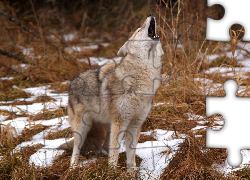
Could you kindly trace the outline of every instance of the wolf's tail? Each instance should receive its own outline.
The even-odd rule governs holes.
[[[63,144],[58,147],[58,148],[68,151],[72,151],[73,150],[74,140],[73,138],[72,140],[70,140]]]

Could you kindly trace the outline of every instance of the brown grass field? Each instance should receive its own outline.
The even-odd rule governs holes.
[[[226,52],[245,52],[243,57],[248,57],[250,52],[238,46],[244,32],[239,25],[233,26],[230,31],[231,42],[225,43],[206,40],[206,21],[207,17],[219,18],[223,16],[223,10],[214,7],[208,10],[205,3],[201,0],[151,1],[140,0],[136,2],[131,0],[119,1],[77,1],[72,2],[64,0],[60,1],[53,0],[44,2],[36,0],[23,1],[0,1],[0,78],[7,77],[14,77],[9,79],[0,79],[0,106],[8,106],[12,107],[37,103],[52,103],[56,100],[45,94],[38,96],[31,101],[25,101],[31,94],[21,90],[30,87],[49,86],[50,89],[59,93],[68,93],[68,85],[62,82],[69,81],[80,72],[99,66],[89,61],[90,57],[115,58],[117,52],[132,32],[141,25],[149,13],[153,13],[157,21],[157,30],[160,37],[165,54],[163,58],[163,81],[152,104],[162,103],[158,106],[154,106],[142,128],[142,132],[158,129],[174,131],[177,136],[185,135],[184,141],[175,153],[160,179],[250,179],[250,168],[245,168],[226,175],[220,172],[212,164],[222,164],[228,155],[226,149],[212,149],[206,148],[206,128],[193,130],[196,126],[200,125],[198,116],[190,120],[187,114],[195,114],[203,117],[207,127],[216,126],[217,119],[223,120],[219,114],[206,118],[206,96],[226,96],[221,88],[223,83],[229,78],[235,79],[239,85],[246,87],[237,95],[244,96],[249,96],[248,92],[250,73],[245,73],[244,77],[237,75],[235,69],[245,67],[237,59],[237,54],[231,58],[226,56]],[[19,134],[15,133],[15,128],[10,125],[4,125],[2,122],[20,117],[28,117],[31,124],[38,120],[48,120],[68,115],[66,109],[62,106],[52,111],[44,111],[31,115],[25,112],[18,114],[8,110],[0,110],[0,115],[7,118],[0,119],[0,179],[135,179],[134,175],[127,173],[125,164],[126,160],[125,154],[121,153],[119,157],[119,166],[112,169],[108,167],[108,159],[92,153],[82,157],[83,161],[93,157],[98,158],[98,163],[91,163],[73,170],[69,168],[71,153],[66,152],[56,158],[51,167],[37,167],[29,163],[29,157],[45,145],[38,144],[25,148],[20,152],[14,152],[15,147],[22,142],[30,141],[33,136],[49,127],[41,124],[31,125]],[[44,139],[71,138],[70,128],[49,133]],[[234,76],[228,76],[218,72],[203,73],[214,67],[232,67]],[[98,48],[76,52],[72,50],[75,45],[82,47],[97,45]],[[153,136],[141,135],[139,142],[156,141]],[[216,54],[221,54],[214,61],[210,62],[207,57]],[[63,35],[75,34],[73,39],[69,40]],[[203,82],[205,78],[214,82],[209,85]],[[137,167],[141,162],[141,158],[137,156]],[[220,85],[216,88],[211,88],[215,83]],[[85,62],[78,61],[85,58],[89,60]],[[167,157],[169,152],[161,152]],[[230,50],[225,50],[226,45]],[[26,64],[24,68],[20,64]],[[106,47],[104,43],[110,44]]]

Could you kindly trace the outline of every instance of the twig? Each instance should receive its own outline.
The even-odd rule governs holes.
[[[33,4],[32,0],[30,0],[30,3],[35,17],[38,27],[38,29],[40,34],[40,38],[43,42],[44,40],[44,39],[41,27],[39,23],[35,9]]]
[[[88,64],[89,62],[90,69],[92,69],[91,62],[89,56],[87,56]]]
[[[23,58],[19,56],[15,55],[12,53],[5,51],[1,49],[0,50],[0,54],[10,57],[22,62],[23,63],[28,64],[30,63]]]
[[[34,36],[40,39],[40,35],[34,32],[33,32],[24,25],[21,24],[21,23],[10,16],[4,11],[0,9],[0,14],[4,15],[6,18],[12,22],[13,22],[17,25],[19,26],[26,31],[33,34]]]
[[[42,37],[37,33],[28,29],[25,25],[21,24],[21,22],[16,20],[16,19],[10,16],[4,11],[0,9],[0,14],[4,15],[9,21],[13,22],[29,33],[33,34],[35,37],[41,40],[45,40],[45,38],[42,33],[40,26],[38,27],[39,31],[43,37]],[[25,60],[25,59],[15,55],[12,53],[7,52],[0,49],[0,54],[2,54],[15,59],[24,63],[26,64],[30,63]],[[53,33],[49,31],[49,33],[54,34],[60,41],[62,45],[62,50],[59,50],[61,49],[52,43],[54,42],[44,41],[44,42],[48,44],[54,48],[59,53],[63,53],[64,49],[64,47],[67,47],[67,45],[63,42],[60,40],[60,38]],[[37,24],[38,22],[37,18],[36,16]],[[91,64],[90,67],[91,69]],[[34,12],[34,9],[33,10]]]
[[[249,56],[250,54],[250,52],[248,50],[244,49],[241,47],[237,45],[236,47],[242,50],[243,51],[245,51]]]
[[[0,67],[4,67],[8,69],[13,71],[18,74],[22,74],[23,76],[27,78],[29,76],[27,76],[20,72],[14,69],[7,66],[0,62]]]
[[[57,34],[53,32],[48,30],[49,33],[53,35],[59,40],[62,45],[62,49],[63,48],[67,46],[63,41],[61,38],[59,38]]]
[[[35,32],[34,32],[29,29],[24,25],[20,24],[22,23],[16,20],[10,16],[4,11],[0,9],[0,14],[4,15],[7,19],[19,26],[26,31],[33,34],[34,36],[40,39],[41,39],[40,35]],[[49,44],[57,50],[59,49],[58,47],[48,42],[47,43]],[[65,48],[66,46],[66,44],[62,42],[60,43],[62,43]],[[39,27],[38,28],[39,30]]]

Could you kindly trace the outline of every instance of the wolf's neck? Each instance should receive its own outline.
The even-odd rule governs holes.
[[[148,58],[149,57],[144,58],[132,56],[128,54],[122,61],[119,67],[119,73],[126,75],[131,74],[129,75],[138,76],[142,76],[143,74],[152,76],[152,78],[158,77],[160,73],[161,67],[161,61],[160,57],[152,59],[152,57]]]
[[[132,54],[127,54],[126,57],[123,58],[122,63],[126,64],[126,67],[131,68],[141,68],[143,69],[153,67],[155,69],[156,69],[160,68],[162,64],[161,59],[161,57],[156,55],[155,51],[149,51],[146,56],[136,56]]]

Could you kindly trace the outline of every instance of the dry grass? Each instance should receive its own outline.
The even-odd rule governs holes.
[[[46,128],[46,126],[39,124],[37,125],[30,125],[30,127],[28,128],[24,128],[24,130],[22,131],[20,136],[18,136],[18,143],[19,143],[32,140],[32,137],[40,132],[44,131]]]
[[[184,143],[182,143],[163,174],[162,173],[161,179],[217,179],[229,179],[231,178],[226,178],[221,174],[212,169],[211,166],[215,161],[219,156],[219,160],[225,160],[226,156],[225,151],[207,149],[202,147],[202,144],[198,141],[192,136],[186,137]]]
[[[12,106],[21,105],[30,105],[34,103],[43,103],[53,101],[55,101],[55,99],[50,97],[46,95],[42,95],[44,96],[39,96],[35,98],[35,100],[30,101],[24,100],[20,100],[12,99],[15,101],[11,102],[12,101],[8,102],[0,103],[0,105],[8,105]],[[30,94],[23,91],[20,92],[24,92],[25,93],[24,96],[27,94]],[[20,98],[19,96],[18,98]]]
[[[159,35],[164,48],[163,67],[162,73],[166,74],[154,100],[154,103],[163,103],[154,107],[142,127],[142,132],[158,129],[174,131],[176,136],[186,134],[185,140],[176,153],[160,179],[227,179],[210,166],[215,162],[222,163],[227,155],[225,150],[211,149],[205,148],[206,130],[191,131],[198,125],[199,119],[188,120],[187,113],[205,116],[205,94],[201,88],[203,84],[195,80],[195,78],[207,78],[216,83],[224,83],[227,78],[218,73],[204,74],[201,70],[206,70],[210,67],[223,67],[227,66],[242,67],[242,65],[235,60],[236,56],[232,58],[220,57],[209,64],[205,57],[209,55],[226,53],[220,49],[222,43],[206,41],[205,37],[206,27],[206,13],[212,17],[218,19],[223,15],[223,11],[216,8],[211,9],[207,12],[200,0],[179,0],[173,4],[169,1],[157,1],[147,6],[144,1],[119,1],[115,4],[109,0],[107,4],[92,4],[88,1],[83,2],[82,6],[69,6],[70,2],[63,1],[65,8],[49,2],[44,10],[38,0],[22,2],[30,8],[24,9],[16,4],[1,3],[0,8],[19,21],[28,28],[29,32],[0,15],[0,49],[10,52],[19,57],[19,60],[0,54],[0,77],[14,77],[10,80],[0,80],[0,101],[14,101],[13,103],[0,102],[0,105],[25,105],[37,102],[53,102],[54,99],[45,95],[39,97],[33,101],[16,101],[19,98],[29,98],[30,94],[13,87],[24,88],[45,85],[50,85],[50,88],[59,93],[67,93],[68,84],[63,82],[69,80],[82,71],[97,67],[96,65],[80,62],[79,59],[93,57],[102,57],[113,58],[130,33],[140,25],[149,13],[153,13],[157,19]],[[130,179],[134,179],[134,176],[126,172],[125,163],[126,162],[124,153],[120,154],[118,168],[108,168],[107,157],[99,157],[94,154],[89,154],[89,156],[98,158],[98,162],[92,162],[85,166],[74,170],[69,169],[69,163],[71,154],[66,152],[58,157],[50,168],[40,168],[29,164],[29,156],[42,147],[42,144],[25,148],[21,152],[13,153],[15,146],[22,142],[31,140],[32,136],[44,130],[46,126],[38,125],[25,129],[20,136],[15,137],[11,125],[1,126],[0,136],[1,154],[0,165],[1,179]],[[28,116],[31,122],[38,120],[47,120],[68,115],[65,108],[60,107],[55,111],[46,111],[31,115],[25,114],[21,116]],[[234,27],[231,32],[232,41],[229,45],[233,54],[239,41],[242,37],[242,31]],[[71,137],[70,128],[47,134],[46,139],[50,140],[58,138]],[[75,52],[66,50],[76,44],[80,47],[97,44],[99,48],[88,51]],[[228,178],[249,178],[249,167],[231,174]],[[62,35],[76,31],[78,38],[68,42]],[[0,115],[7,115],[9,120],[19,116],[8,111],[0,110]],[[141,135],[139,142],[155,141],[155,137]],[[249,86],[249,79],[236,79],[240,85]],[[219,89],[208,95],[215,96],[225,96],[224,92]],[[103,47],[102,42],[94,43],[90,41],[100,39],[109,43],[109,47]],[[213,126],[215,122],[215,117],[205,118],[208,122],[207,126]],[[32,56],[27,55],[23,48],[28,48]],[[24,63],[20,59],[25,60],[26,68],[17,66]],[[81,38],[89,38],[88,42],[82,42]],[[194,135],[202,135],[202,138],[195,138]],[[137,156],[137,167],[141,161]],[[244,95],[248,95],[246,87]],[[87,160],[87,156],[82,156],[83,159]],[[82,7],[89,7],[83,11]]]
[[[68,115],[67,114],[66,109],[65,107],[58,107],[58,109],[54,111],[50,111],[46,109],[43,111],[36,114],[32,116],[29,116],[31,121],[42,120],[47,120],[57,118],[64,116]]]
[[[26,98],[30,97],[30,94],[24,91],[14,88],[11,87],[3,90],[0,90],[0,101],[12,101],[19,98]]]
[[[54,139],[63,138],[69,138],[73,137],[73,134],[71,132],[71,128],[65,128],[67,129],[59,130],[58,131],[53,133],[52,132],[48,132],[50,133],[44,138],[50,140]]]
[[[123,152],[119,156],[119,163],[120,167],[110,169],[108,165],[108,159],[103,157],[98,157],[97,162],[91,162],[86,166],[81,167],[77,167],[73,170],[69,169],[70,155],[69,153],[64,153],[56,158],[53,165],[53,168],[36,168],[33,166],[28,164],[27,159],[22,159],[20,163],[10,175],[13,179],[111,179],[135,179],[134,175],[126,172],[126,168],[124,168],[125,158],[124,160],[125,155]],[[23,154],[33,153],[37,147],[30,147],[23,149]],[[137,164],[138,166],[141,160],[137,157]],[[40,145],[37,146],[41,147]]]
[[[54,92],[61,93],[67,93],[68,91],[68,83],[63,84],[61,83],[52,83],[54,84],[50,84],[49,90],[50,89],[54,90]]]
[[[154,136],[150,135],[145,135],[141,134],[139,138],[138,144],[139,143],[143,143],[147,141],[157,141]]]
[[[219,67],[225,65],[227,65],[235,67],[244,67],[236,61],[234,60],[236,59],[225,57],[221,57],[219,58],[215,58],[217,59],[213,60],[213,62],[209,64],[209,67]]]

